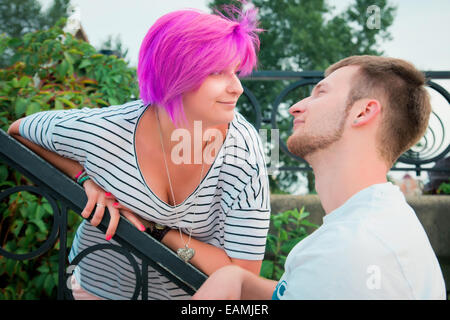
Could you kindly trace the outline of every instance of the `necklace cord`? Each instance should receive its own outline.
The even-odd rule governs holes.
[[[171,179],[168,167],[166,158],[166,154],[163,141],[162,132],[160,124],[159,114],[156,106],[155,109],[157,119],[158,127],[163,156],[165,166],[172,198],[174,203],[175,213],[176,218],[179,226],[178,231],[179,229],[180,238],[187,250],[191,240],[193,220],[191,222],[191,229],[190,227],[188,242],[186,243],[184,242],[180,226],[180,221],[177,210],[176,205],[177,207],[176,201],[174,195]],[[202,151],[202,164],[199,183],[200,184],[202,180],[204,167],[203,150]],[[198,190],[195,199],[197,205],[198,197]],[[206,141],[205,148],[208,143],[208,141]],[[193,213],[195,217],[195,207]]]

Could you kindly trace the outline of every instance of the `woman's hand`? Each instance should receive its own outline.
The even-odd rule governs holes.
[[[83,218],[87,219],[91,214],[95,206],[97,206],[94,214],[90,222],[94,226],[98,226],[103,218],[106,206],[108,208],[110,215],[110,222],[106,234],[106,240],[110,240],[113,236],[115,234],[120,217],[120,213],[141,231],[145,231],[146,227],[150,224],[149,222],[141,219],[137,216],[129,209],[119,204],[111,193],[106,192],[92,180],[88,179],[83,184],[88,200],[87,204],[81,214]]]

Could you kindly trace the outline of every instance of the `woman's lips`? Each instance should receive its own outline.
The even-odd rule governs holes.
[[[218,101],[218,103],[228,106],[235,106],[236,104],[236,102],[234,101]]]

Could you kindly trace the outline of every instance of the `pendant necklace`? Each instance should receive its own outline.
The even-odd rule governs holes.
[[[184,242],[180,226],[180,222],[178,214],[173,190],[169,171],[167,163],[163,140],[158,111],[156,106],[155,110],[157,118],[158,127],[163,155],[166,171],[168,178],[169,185],[175,209],[175,214],[179,228],[178,228],[181,240],[184,244],[184,248],[179,248],[177,251],[177,255],[183,260],[187,263],[195,254],[195,250],[189,247],[190,242],[192,233],[193,226],[193,219],[191,222],[188,241],[187,243]],[[202,152],[202,164],[199,183],[198,186],[201,183],[203,174],[204,167],[203,154],[203,149]],[[195,208],[197,204],[198,200],[198,192],[197,192],[193,214],[195,217]],[[208,143],[208,141],[206,141],[205,148]]]

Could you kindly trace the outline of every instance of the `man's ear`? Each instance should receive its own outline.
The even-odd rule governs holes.
[[[354,127],[358,127],[366,124],[370,122],[375,119],[380,112],[381,110],[381,105],[379,101],[374,99],[365,99],[361,101],[358,112],[355,119],[353,120],[352,125]]]

